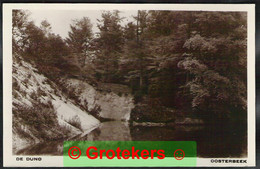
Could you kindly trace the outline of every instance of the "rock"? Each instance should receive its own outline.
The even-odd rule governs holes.
[[[129,121],[130,117],[131,110],[135,107],[133,98],[129,92],[129,88],[126,86],[118,84],[112,84],[110,83],[106,84],[102,83],[102,84],[103,85],[99,84],[100,88],[95,88],[86,82],[76,79],[69,79],[64,82],[67,84],[67,88],[73,88],[76,90],[76,94],[79,98],[80,102],[80,104],[90,111],[95,110],[98,106],[100,109],[100,111],[95,113],[98,113],[100,117],[109,119],[120,120],[124,120]],[[108,89],[109,86],[112,89]]]

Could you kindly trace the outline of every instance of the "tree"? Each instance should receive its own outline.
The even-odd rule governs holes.
[[[127,24],[124,28],[124,37],[125,41],[130,41],[135,39],[136,37],[136,25],[132,22],[131,22],[127,23]]]
[[[47,38],[46,37],[44,33],[40,28],[35,25],[33,21],[30,21],[26,27],[26,31],[25,32],[28,38],[26,40],[26,44],[25,53],[26,57],[32,57],[40,62],[43,60],[44,56],[43,54],[42,56],[42,50],[43,52],[45,48],[43,47],[47,44],[45,42]]]
[[[12,13],[12,33],[13,51],[19,52],[23,52],[28,44],[28,38],[29,38],[27,33],[26,32],[27,27],[29,23],[28,19],[29,15],[29,13],[28,11],[20,10],[13,10]]]
[[[92,25],[90,19],[87,17],[83,17],[82,19],[78,20],[73,20],[73,22],[70,26],[69,37],[65,39],[68,45],[72,50],[72,51],[75,55],[79,64],[79,67],[81,67],[85,65],[88,54],[89,49],[90,51],[90,46],[93,36],[92,29]]]
[[[41,72],[45,74],[54,79],[59,76],[62,71],[59,70],[64,69],[65,65],[69,67],[67,62],[64,58],[71,53],[70,52],[67,47],[65,41],[58,35],[52,33],[51,26],[47,20],[42,21],[40,27],[36,26],[34,22],[28,20],[29,14],[27,11],[19,10],[13,10],[13,26],[12,30],[13,35],[12,40],[13,38],[13,50],[14,54],[19,55],[23,57],[28,61],[32,62],[33,61]]]
[[[246,63],[246,21],[243,13],[232,13],[210,12],[198,12],[194,14],[195,22],[197,26],[191,27],[193,33],[191,35],[186,41],[183,46],[188,54],[179,64],[180,68],[184,69],[190,76],[190,77],[185,86],[189,89],[192,100],[192,106],[196,111],[203,112],[205,117],[209,116],[211,120],[212,117],[227,118],[234,114],[246,114]]]
[[[149,33],[155,37],[158,36],[167,36],[171,34],[177,24],[175,21],[175,20],[180,18],[173,14],[176,14],[176,12],[166,11],[157,11],[151,10],[153,11],[149,11],[148,21],[148,25],[147,25]]]
[[[181,86],[185,83],[186,77],[186,72],[177,67],[177,63],[182,59],[185,52],[183,45],[188,37],[187,30],[188,13],[171,11],[148,11],[146,35],[146,39],[149,39],[149,43],[148,47],[150,56],[154,57],[150,59],[148,72],[148,94],[150,97],[160,99],[164,106],[180,109],[186,108],[190,101],[185,95],[183,95]]]
[[[98,21],[98,27],[100,31],[96,40],[96,46],[95,46],[97,51],[96,56],[96,58],[94,62],[95,64],[95,68],[97,72],[97,75],[102,81],[107,82],[117,81],[119,77],[118,76],[118,62],[119,56],[122,51],[124,41],[123,40],[123,30],[121,24],[122,19],[119,15],[119,11],[104,11],[102,14],[102,19]]]
[[[47,37],[51,32],[52,30],[52,28],[50,24],[47,20],[43,20],[41,23],[40,28]]]
[[[150,38],[148,33],[147,35],[147,18],[148,14],[147,11],[137,11],[137,16],[133,16],[137,24],[131,22],[126,25],[124,34],[125,32],[126,39],[124,47],[124,51],[120,59],[120,71],[124,76],[125,82],[130,85],[135,95],[137,100],[141,99],[147,93],[148,87],[148,75],[152,70],[154,68],[153,63],[153,56],[150,49]]]
[[[120,59],[120,70],[129,85],[130,85],[136,94],[143,87],[147,88],[144,94],[151,98],[157,98],[162,102],[164,106],[177,108],[187,112],[196,112],[204,117],[209,119],[220,118],[228,118],[235,114],[245,115],[246,109],[246,43],[246,17],[245,13],[202,12],[184,12],[162,11],[148,11],[148,15],[143,13],[142,18],[140,13],[135,17],[137,22],[136,24],[129,23],[125,28],[125,32],[126,38],[123,55]],[[135,31],[136,38],[133,38],[133,31]],[[141,21],[145,22],[141,27]]]

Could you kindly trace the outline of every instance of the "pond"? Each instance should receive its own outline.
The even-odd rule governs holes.
[[[241,125],[233,125],[229,124],[212,127],[206,126],[187,126],[165,127],[155,127],[135,126],[131,126],[128,122],[116,121],[111,121],[107,122],[103,122],[96,128],[87,134],[82,136],[83,135],[76,136],[70,140],[77,141],[124,141],[197,141],[197,152],[198,157],[210,158],[225,157],[247,157],[247,133],[246,128]],[[19,155],[62,155],[63,147],[63,140],[59,141],[52,141],[44,143],[40,143],[25,149],[21,150],[16,153]]]

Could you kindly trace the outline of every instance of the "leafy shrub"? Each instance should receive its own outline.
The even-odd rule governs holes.
[[[19,98],[18,92],[14,90],[12,90],[12,94],[13,98],[19,99],[17,98]]]
[[[36,91],[33,91],[30,96],[33,100],[38,100],[39,95],[38,94]]]
[[[47,95],[42,89],[38,88],[38,92],[37,90],[38,96],[47,96]]]
[[[15,105],[14,109],[13,110],[13,120],[14,126],[18,126],[18,132],[20,126],[20,129],[22,125],[27,126],[31,133],[36,137],[41,140],[54,140],[63,138],[67,136],[70,131],[67,129],[63,127],[59,126],[56,113],[54,108],[52,104],[51,103],[47,104],[31,103],[34,105],[30,106],[20,105]]]
[[[165,107],[161,104],[159,99],[154,99],[150,98],[144,100],[140,103],[136,105],[134,109],[132,109],[131,114],[131,121],[146,122],[171,122],[175,121],[175,116],[176,114],[174,110],[171,110]]]
[[[95,117],[99,118],[100,117],[101,107],[99,105],[95,105],[95,107],[93,109],[89,110],[90,114],[94,116]]]
[[[13,80],[12,85],[13,89],[19,90],[19,86],[16,78],[13,78]]]
[[[28,77],[27,79],[26,77],[23,82],[26,87],[29,81]]]
[[[78,115],[77,115],[73,117],[68,120],[67,123],[68,123],[73,126],[81,130],[82,130],[81,123],[80,119]]]

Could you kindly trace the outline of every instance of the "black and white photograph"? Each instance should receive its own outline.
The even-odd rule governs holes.
[[[63,141],[196,141],[197,147],[197,157],[203,159],[227,158],[246,159],[250,157],[249,146],[256,144],[249,137],[255,138],[249,134],[249,121],[255,116],[254,108],[249,110],[249,90],[254,90],[249,79],[249,68],[254,71],[254,62],[249,63],[250,58],[254,58],[254,52],[249,55],[249,15],[248,11],[238,10],[179,10],[173,6],[172,9],[139,8],[108,8],[96,9],[92,8],[52,9],[36,9],[17,6],[11,9],[11,48],[10,64],[11,94],[11,110],[8,110],[11,128],[6,131],[10,137],[11,155],[16,157],[23,156],[56,156],[63,156]]]

